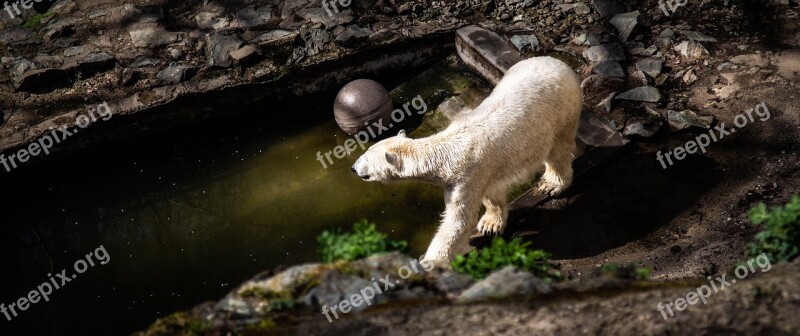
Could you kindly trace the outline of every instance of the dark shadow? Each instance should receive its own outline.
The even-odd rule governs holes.
[[[520,236],[532,242],[532,246],[552,253],[554,259],[572,259],[592,256],[640,239],[663,226],[693,204],[704,194],[715,187],[722,179],[722,171],[716,162],[701,156],[689,156],[664,170],[656,159],[654,153],[632,153],[618,158],[615,162],[599,167],[581,178],[563,195],[527,212],[518,220],[509,224],[505,234],[507,239],[513,236]]]

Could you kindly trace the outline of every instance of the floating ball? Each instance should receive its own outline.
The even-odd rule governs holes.
[[[351,135],[359,132],[378,119],[383,118],[385,126],[392,109],[392,101],[387,91],[382,85],[375,81],[367,79],[359,79],[346,84],[337,94],[334,105],[334,114],[336,122],[342,130]]]

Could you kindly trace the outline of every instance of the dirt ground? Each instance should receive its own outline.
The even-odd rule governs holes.
[[[552,252],[567,274],[577,276],[593,270],[607,262],[641,261],[642,265],[654,267],[653,279],[703,277],[721,272],[743,258],[742,252],[757,230],[747,219],[747,211],[759,202],[775,205],[786,204],[798,190],[800,159],[800,89],[797,82],[792,83],[777,76],[776,72],[719,71],[712,66],[707,66],[697,73],[700,79],[684,90],[676,89],[674,93],[688,97],[687,108],[701,114],[714,116],[728,128],[733,128],[734,117],[764,101],[772,116],[763,122],[758,119],[708,146],[707,153],[691,155],[664,169],[656,158],[656,152],[665,153],[700,135],[704,131],[685,131],[668,134],[661,133],[649,141],[639,141],[630,149],[579,179],[567,193],[530,212],[518,222],[510,224],[507,235],[527,237],[536,247]],[[750,11],[745,6],[740,18],[732,18],[720,12],[702,11],[688,20],[696,26],[716,30],[714,22],[733,23],[735,31],[709,31],[719,40],[706,63],[720,64],[739,54],[774,53],[800,46],[800,28],[795,14],[764,12],[765,7]],[[736,45],[750,46],[743,52]]]

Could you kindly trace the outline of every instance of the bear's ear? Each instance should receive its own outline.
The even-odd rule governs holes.
[[[405,138],[406,137],[406,133],[404,129],[401,129],[398,134],[397,136],[403,138]]]
[[[385,154],[385,158],[388,163],[394,166],[399,166],[400,162],[400,158],[399,157],[396,153],[390,152],[386,152]]]

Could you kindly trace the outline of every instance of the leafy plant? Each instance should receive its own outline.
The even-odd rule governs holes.
[[[475,279],[480,279],[484,278],[493,271],[506,266],[514,266],[520,269],[528,271],[548,282],[563,280],[563,277],[558,269],[558,265],[550,261],[550,254],[544,251],[528,249],[530,242],[524,242],[519,238],[515,238],[508,242],[499,237],[495,237],[490,246],[482,249],[470,251],[466,256],[461,255],[456,257],[452,264],[454,270],[468,275]]]
[[[648,267],[637,267],[638,261],[632,261],[625,265],[621,265],[613,262],[604,264],[600,269],[600,273],[626,279],[632,279],[645,280],[649,278],[652,272],[652,269]]]
[[[763,202],[750,210],[748,214],[751,221],[754,225],[759,225],[764,224],[764,229],[755,235],[756,242],[749,245],[746,251],[747,257],[755,257],[764,253],[772,263],[783,261],[790,261],[800,254],[800,196],[795,195],[791,201],[783,207],[773,207],[769,210]]]
[[[376,230],[374,223],[370,223],[365,218],[360,221],[353,224],[353,233],[343,233],[340,228],[333,231],[324,231],[316,238],[320,246],[319,251],[322,261],[327,262],[333,262],[339,260],[343,260],[350,261],[369,256],[394,250],[404,251],[407,246],[407,242],[403,241],[395,241],[387,239],[387,235]]]
[[[39,26],[41,25],[41,21],[48,17],[52,16],[55,14],[53,13],[47,12],[49,13],[37,14],[28,18],[23,24],[23,26],[32,30],[38,30]]]

